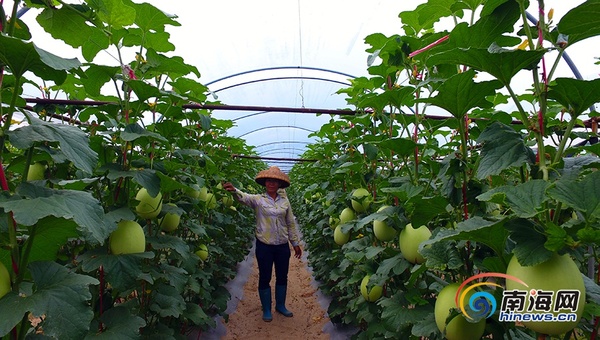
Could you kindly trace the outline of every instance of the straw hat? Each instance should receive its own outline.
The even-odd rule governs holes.
[[[259,172],[255,179],[258,184],[265,186],[266,179],[275,179],[281,182],[280,188],[287,188],[290,184],[290,180],[287,174],[283,172],[276,166],[271,166],[269,169],[263,170]]]

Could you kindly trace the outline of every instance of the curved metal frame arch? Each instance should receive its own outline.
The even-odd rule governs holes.
[[[350,83],[324,78],[317,77],[295,76],[287,76],[285,77],[280,77],[262,78],[238,83],[215,90],[211,91],[215,93],[233,88],[240,86],[261,82],[276,80],[289,80],[294,79],[309,80],[313,80],[329,82],[335,83],[343,85],[351,85]]]
[[[312,70],[341,75],[346,76],[352,78],[356,78],[356,76],[341,72],[323,68],[310,67],[302,66],[282,66],[278,67],[272,67],[255,69],[241,72],[229,75],[209,82],[204,85],[208,86],[221,81],[232,78],[247,74],[268,71],[286,69]]]
[[[253,133],[268,129],[278,128],[295,129],[303,130],[309,132],[316,132],[313,130],[296,126],[291,126],[282,125],[278,126],[268,126],[259,128],[245,133],[238,136],[236,137],[240,138],[250,134]]]
[[[263,147],[265,146],[279,144],[302,144],[307,145],[311,143],[307,141],[292,141],[288,140],[286,141],[279,141],[266,143],[259,145],[255,146],[255,148]]]
[[[257,154],[262,155],[267,155],[279,153],[285,153],[288,151],[303,151],[304,149],[295,148],[291,147],[287,147],[289,148],[279,148],[267,150],[264,152],[260,152]]]

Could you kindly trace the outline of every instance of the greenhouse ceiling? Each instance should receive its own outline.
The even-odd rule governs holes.
[[[269,0],[244,1],[240,0],[207,1],[186,0],[168,1],[149,0],[151,4],[176,17],[181,26],[170,28],[171,40],[175,46],[175,54],[183,57],[186,63],[196,66],[201,73],[200,82],[209,86],[216,100],[229,105],[268,107],[324,109],[332,110],[349,108],[343,95],[336,94],[352,77],[367,76],[367,47],[364,43],[365,37],[373,33],[382,33],[388,36],[403,33],[399,13],[411,10],[425,1],[380,0],[376,1],[344,0],[303,0],[291,1]],[[313,139],[309,135],[330,119],[330,115],[318,115],[311,113],[258,110],[215,110],[214,117],[234,120],[236,126],[230,130],[230,135],[242,137],[262,156],[272,158],[268,162],[288,170],[294,163],[277,159],[297,159]],[[587,43],[570,50],[570,56],[576,65],[593,65],[595,56],[588,51],[597,40],[591,39]],[[571,8],[584,1],[545,1],[546,8],[554,8],[556,21]],[[52,38],[38,40],[42,33],[37,31],[34,35],[36,45],[51,51],[59,49],[62,56],[71,47],[58,45]],[[584,79],[596,78],[598,70],[580,70]],[[33,30],[35,14],[24,14],[22,18]],[[106,54],[102,63],[115,64],[117,59]],[[573,75],[566,65],[562,65],[564,72]]]

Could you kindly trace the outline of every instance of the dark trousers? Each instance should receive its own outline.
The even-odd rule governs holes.
[[[258,290],[270,289],[270,284],[273,266],[275,266],[276,284],[277,285],[287,286],[287,277],[289,269],[289,261],[291,256],[291,252],[288,243],[280,245],[271,245],[263,243],[257,239],[255,252],[257,260],[259,272],[259,281]]]

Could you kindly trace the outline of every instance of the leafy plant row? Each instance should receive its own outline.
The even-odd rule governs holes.
[[[234,159],[230,155],[255,153],[243,140],[226,135],[233,122],[213,119],[208,110],[186,109],[184,104],[208,102],[208,89],[197,80],[201,73],[175,54],[166,27],[179,25],[175,18],[146,3],[139,4],[126,0],[79,2],[14,1],[12,9],[2,7],[0,45],[0,95],[1,99],[0,162],[0,337],[14,339],[33,337],[68,339],[97,338],[183,338],[191,332],[199,333],[215,325],[213,316],[224,315],[229,295],[223,285],[235,276],[237,263],[247,254],[253,234],[252,212],[232,206],[230,195],[219,187],[222,180],[234,180],[237,186],[252,190],[253,180],[249,176],[265,166],[256,160]],[[35,19],[52,37],[80,51],[84,61],[60,57],[36,46],[27,24],[16,15],[22,3],[39,11]],[[117,244],[116,232],[122,221],[143,231]],[[41,99],[32,107],[25,101],[32,88],[38,88]],[[117,66],[97,64],[98,55],[114,55]],[[141,242],[141,249],[130,251],[130,246]],[[46,99],[68,99],[60,104]],[[166,225],[171,218],[179,223]]]
[[[355,339],[393,338],[412,339],[470,338],[517,339],[597,339],[600,302],[598,245],[600,241],[599,211],[597,113],[592,107],[600,101],[600,81],[555,76],[557,66],[571,46],[600,34],[597,13],[600,9],[598,1],[585,1],[554,23],[552,9],[545,8],[544,1],[430,1],[400,14],[404,32],[394,35],[372,34],[365,38],[370,55],[369,76],[353,79],[350,87],[340,90],[361,114],[351,118],[333,119],[313,135],[319,139],[303,156],[319,161],[294,165],[291,175],[297,185],[289,190],[301,222],[312,268],[323,289],[332,299],[328,312],[333,321],[358,327]],[[494,290],[498,308],[493,315],[472,320],[464,328],[472,330],[484,325],[480,334],[458,336],[450,334],[450,323],[466,314],[454,307],[447,318],[439,319],[436,304],[442,290],[481,274],[504,273],[514,261],[525,268],[535,268],[565,253],[578,268],[574,276],[563,270],[558,278],[545,271],[537,276],[546,282],[581,281],[581,307],[577,321],[555,331],[556,323],[542,323],[544,330],[523,322],[503,322],[499,320],[501,289]],[[424,225],[428,233],[424,241],[412,238],[413,247],[419,245],[416,258],[403,246],[402,235]],[[391,228],[391,237],[376,236],[382,222]],[[527,8],[536,8],[536,22],[529,21]],[[451,29],[439,30],[437,22],[453,22]],[[356,195],[358,189],[366,189],[369,195]],[[481,282],[506,284],[503,279]],[[368,291],[379,288],[379,296]]]

